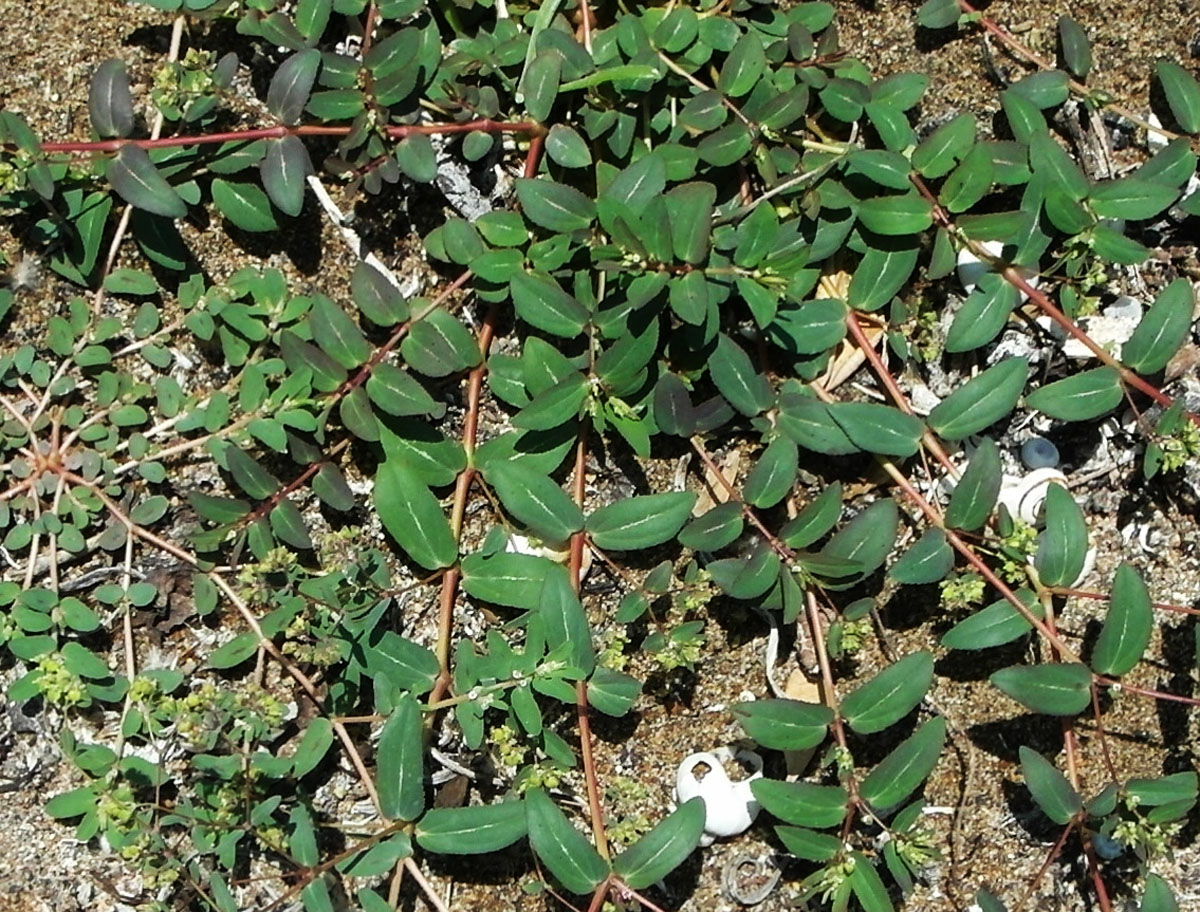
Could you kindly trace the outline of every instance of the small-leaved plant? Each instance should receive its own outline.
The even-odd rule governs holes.
[[[1177,908],[1169,887],[1147,865],[1171,846],[1198,795],[1195,772],[1130,779],[1097,769],[1080,791],[1073,721],[1086,717],[1102,738],[1110,692],[1196,703],[1127,682],[1146,657],[1156,623],[1147,581],[1127,562],[1109,580],[1099,639],[1084,656],[1053,621],[1088,563],[1088,518],[1065,487],[1050,486],[1039,533],[997,508],[1004,463],[990,434],[1030,411],[1064,423],[1093,423],[1128,404],[1134,412],[1147,478],[1170,475],[1200,453],[1199,419],[1157,384],[1190,332],[1196,296],[1186,279],[1165,282],[1117,357],[1072,322],[1118,273],[1149,258],[1137,226],[1175,207],[1195,217],[1200,83],[1165,59],[1156,71],[1177,132],[1136,171],[1114,180],[1086,175],[1048,124],[1064,104],[1123,107],[1086,83],[1091,49],[1079,24],[1061,21],[1062,70],[1044,61],[1003,92],[999,133],[965,111],[922,136],[913,126],[929,80],[919,73],[878,78],[840,48],[831,4],[731,1],[650,6],[407,0],[142,0],[190,25],[189,46],[152,71],[143,123],[120,59],[95,66],[89,102],[93,139],[63,142],[0,110],[0,204],[32,225],[28,236],[57,275],[85,290],[29,330],[20,294],[0,290],[0,317],[27,327],[0,359],[0,531],[8,568],[0,588],[0,644],[16,671],[7,699],[113,723],[95,744],[64,732],[61,746],[88,783],[48,800],[47,813],[124,856],[143,876],[145,907],[235,910],[251,857],[275,866],[281,904],[297,896],[309,912],[394,909],[403,873],[440,909],[421,859],[525,848],[553,895],[660,908],[648,895],[698,848],[706,823],[703,799],[646,813],[647,791],[596,773],[592,715],[625,716],[645,697],[628,655],[639,648],[665,673],[703,662],[705,619],[734,599],[805,631],[821,673],[823,703],[776,697],[731,706],[746,735],[767,751],[819,751],[806,775],[753,783],[804,899],[880,912],[900,907],[940,850],[922,815],[922,786],[944,756],[949,722],[927,698],[936,676],[932,650],[904,654],[855,687],[837,679],[873,636],[870,620],[881,585],[942,585],[950,650],[984,650],[1026,638],[1038,646],[990,682],[1030,712],[1062,719],[1068,772],[1024,747],[1020,771],[1036,805],[1062,831],[1053,853],[1080,846],[1101,909],[1122,877],[1145,911]],[[437,273],[426,295],[405,294],[385,271],[364,260],[335,296],[296,287],[275,267],[208,275],[178,225],[209,218],[236,234],[315,230],[310,176],[386,200],[452,173],[501,183],[469,217],[433,212],[419,244]],[[1092,350],[1096,364],[1033,375],[1026,357],[987,358],[1015,311],[1042,313]],[[641,479],[633,496],[598,498],[589,470],[687,451],[700,471],[680,487]],[[490,761],[503,786],[435,805],[430,781],[446,743]],[[924,416],[913,409],[899,375],[945,357],[973,376]],[[219,44],[228,20],[275,68],[259,97],[247,97],[246,64]],[[929,0],[916,17],[925,29],[986,26],[1016,41],[961,0]],[[156,613],[206,633],[171,661],[145,640],[143,621]],[[347,821],[313,798],[338,770],[351,771],[366,803]],[[965,251],[987,267],[935,339],[957,258]],[[884,397],[866,401],[841,383],[852,357],[862,357]],[[585,553],[622,588],[618,604],[581,588]],[[895,489],[863,495],[837,479],[879,470]],[[734,478],[709,453],[737,446],[750,458]],[[112,266],[123,237],[137,245],[146,268]],[[947,501],[927,492],[940,476],[954,482]],[[1006,907],[979,883],[986,912]],[[861,744],[892,744],[877,762]]]

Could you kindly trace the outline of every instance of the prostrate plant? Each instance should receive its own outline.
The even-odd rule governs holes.
[[[252,856],[278,866],[278,903],[298,894],[310,912],[331,910],[339,884],[367,911],[395,908],[404,874],[440,909],[417,858],[501,851],[526,837],[553,890],[657,908],[643,893],[679,868],[704,833],[704,802],[688,801],[656,822],[628,815],[611,845],[590,727],[591,710],[621,717],[638,703],[642,682],[627,672],[628,626],[650,613],[656,629],[642,644],[664,668],[697,664],[713,589],[804,628],[816,651],[826,704],[772,698],[736,705],[732,714],[764,749],[826,749],[810,779],[753,783],[784,847],[805,866],[799,897],[880,912],[911,891],[938,849],[922,822],[921,786],[941,759],[949,725],[942,714],[913,719],[936,678],[931,650],[904,655],[865,682],[839,689],[833,659],[862,647],[882,567],[899,585],[941,584],[954,613],[991,599],[945,634],[946,648],[985,649],[1037,633],[1042,659],[997,671],[991,682],[1033,712],[1062,717],[1069,776],[1027,749],[1021,764],[1035,802],[1063,830],[1052,857],[1078,834],[1100,908],[1112,908],[1105,864],[1128,847],[1143,865],[1164,849],[1197,797],[1194,773],[1121,781],[1106,754],[1097,795],[1081,797],[1073,719],[1088,713],[1103,744],[1106,691],[1195,703],[1128,683],[1151,643],[1155,618],[1146,584],[1128,563],[1113,578],[1101,637],[1085,663],[1054,623],[1088,561],[1087,519],[1065,487],[1051,486],[1039,536],[997,507],[1003,463],[986,433],[1023,407],[1064,422],[1095,421],[1128,401],[1146,438],[1145,476],[1173,470],[1197,453],[1196,418],[1152,383],[1190,334],[1195,298],[1185,279],[1166,284],[1117,358],[1072,323],[1081,300],[1148,257],[1136,227],[1177,204],[1198,163],[1189,138],[1176,138],[1127,178],[1093,181],[1050,132],[1046,118],[1077,85],[1057,69],[1025,77],[1001,96],[1009,138],[992,137],[966,112],[920,138],[910,121],[929,80],[916,73],[878,79],[840,49],[831,5],[749,3],[610,9],[550,0],[536,9],[416,0],[147,0],[152,7],[195,17],[198,41],[218,39],[203,23],[227,17],[269,57],[283,55],[260,104],[236,94],[237,57],[197,45],[157,69],[149,95],[174,134],[142,138],[125,67],[113,59],[97,67],[88,104],[97,140],[41,142],[20,117],[0,111],[2,204],[28,215],[56,273],[93,289],[0,361],[3,460],[13,481],[0,497],[0,526],[19,581],[0,587],[6,649],[25,670],[8,697],[102,712],[119,724],[115,744],[63,744],[92,783],[50,800],[47,811],[139,863],[152,904],[233,909]],[[332,144],[325,170],[370,193],[435,181],[446,162],[502,165],[513,189],[505,205],[468,218],[446,215],[421,241],[448,276],[435,296],[408,298],[374,266],[359,265],[344,300],[292,290],[279,270],[247,267],[214,281],[190,255],[176,222],[216,213],[236,232],[276,231],[306,212],[311,150]],[[1030,390],[1026,358],[986,366],[922,419],[877,348],[918,369],[910,286],[950,274],[964,249],[989,267],[951,319],[943,347],[961,367],[982,365],[1018,307],[1044,311],[1102,362]],[[586,473],[594,455],[668,453],[689,446],[717,487],[715,505],[697,517],[695,490],[647,490],[603,505],[587,494]],[[474,794],[465,806],[430,806],[433,740],[446,734],[468,754],[491,749],[508,772],[501,795]],[[797,475],[826,457],[885,472],[925,522],[923,535],[896,557],[901,503],[889,497],[851,498],[837,480],[802,494]],[[220,623],[222,644],[177,668],[155,667],[132,619],[169,606],[172,625]],[[374,809],[366,821],[328,820],[312,799],[330,775],[335,739]],[[1172,63],[1158,73],[1180,129],[1200,133],[1200,85]],[[100,255],[119,212],[154,272],[114,268]],[[580,591],[585,549],[626,589],[615,615]],[[839,384],[856,352],[891,402],[851,401]],[[708,450],[744,442],[756,455],[743,479],[727,478]],[[436,637],[399,609],[440,585]],[[370,507],[405,562],[358,544]],[[559,806],[563,786],[585,791],[589,840]],[[927,454],[957,481],[945,507],[920,491],[934,481]],[[928,28],[957,23],[960,5],[934,0],[918,16]],[[1085,74],[1086,35],[1063,27],[1068,67]],[[1170,888],[1147,873],[1141,908],[1171,909]],[[174,594],[145,568],[163,559],[193,595]],[[858,747],[884,731],[896,746],[872,766]],[[670,558],[643,578],[630,570],[650,552]],[[463,533],[476,504],[487,516],[485,535]],[[965,441],[974,449],[964,470],[947,453]],[[486,405],[500,416],[485,440],[479,418]],[[1151,424],[1144,397],[1166,408]],[[674,596],[665,624],[654,602]]]

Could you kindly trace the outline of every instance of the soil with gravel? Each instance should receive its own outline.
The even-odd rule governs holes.
[[[1013,904],[1041,866],[1057,834],[1033,806],[1021,782],[1016,751],[1024,744],[1055,757],[1063,735],[1054,719],[1030,716],[987,684],[987,674],[1022,658],[1022,647],[967,656],[947,653],[937,642],[952,622],[938,606],[936,587],[907,588],[881,603],[877,639],[837,669],[844,693],[898,656],[929,648],[940,658],[927,707],[947,717],[951,733],[948,749],[926,789],[930,825],[944,851],[905,908],[942,912],[967,909],[977,888],[988,887]],[[669,806],[676,764],[689,753],[735,742],[742,734],[725,709],[740,699],[769,696],[764,663],[769,627],[759,615],[719,599],[709,605],[704,657],[693,672],[653,675],[637,658],[629,671],[651,682],[630,719],[596,721],[597,761],[601,783],[621,775],[644,785],[646,798],[620,812],[657,819]],[[72,831],[44,817],[45,799],[81,783],[55,746],[64,720],[48,713],[30,720],[0,701],[0,907],[9,912],[103,912],[131,908],[124,888],[129,873],[115,856],[73,840]],[[87,138],[86,94],[90,72],[99,61],[118,54],[139,86],[168,51],[169,19],[146,7],[105,0],[0,0],[0,106],[23,114],[45,138]],[[1148,581],[1155,600],[1189,606],[1200,600],[1200,534],[1195,515],[1196,492],[1140,478],[1134,437],[1117,429],[1111,438],[1089,433],[1057,440],[1075,495],[1084,500],[1098,559],[1084,589],[1105,590],[1119,561],[1131,561]],[[1145,112],[1153,61],[1164,55],[1196,65],[1200,36],[1195,0],[1014,0],[989,4],[986,13],[1013,29],[1040,54],[1053,57],[1056,18],[1067,11],[1090,33],[1096,65],[1088,81]],[[1024,68],[977,32],[931,33],[914,26],[915,2],[838,0],[842,42],[878,74],[921,69],[933,79],[919,118],[925,128],[965,109],[986,121],[997,108],[1001,81],[1018,78]],[[295,291],[325,290],[339,298],[357,259],[310,201],[294,228],[264,238],[186,227],[186,238],[207,274],[221,277],[248,263],[283,268]],[[1102,749],[1123,777],[1196,769],[1197,715],[1124,695],[1105,710],[1106,740],[1078,724],[1084,791],[1099,790]],[[761,823],[746,834],[697,852],[651,896],[664,908],[708,912],[745,908],[729,896],[730,880],[763,878],[783,852],[768,825]],[[492,912],[562,908],[520,887],[536,876],[529,853],[521,848],[482,860],[432,859],[427,875],[452,909]],[[1195,696],[1194,617],[1160,611],[1151,660],[1140,665],[1130,683]],[[361,206],[368,241],[392,265],[428,273],[412,250],[406,205],[393,197]],[[1041,880],[1025,908],[1076,911],[1093,907],[1077,891],[1087,881],[1077,847],[1072,845]],[[1193,817],[1177,850],[1154,864],[1180,895],[1182,909],[1200,908],[1200,856]],[[50,280],[20,298],[14,339],[66,303],[72,289]],[[1147,272],[1151,289],[1180,274],[1198,278],[1194,238],[1176,238]],[[1057,620],[1064,637],[1075,644],[1093,642],[1103,603],[1076,599]],[[755,908],[764,912],[796,908],[802,866],[782,860],[782,880]],[[594,492],[629,493],[621,467],[597,460],[592,467]],[[599,620],[617,588],[601,566],[589,576],[590,606]],[[642,467],[657,491],[671,487],[681,454]],[[11,261],[21,258],[22,226],[0,224],[0,248]],[[795,631],[783,631],[783,663],[775,677],[785,679],[802,644]],[[859,747],[865,761],[877,761],[890,746],[875,740]],[[1144,159],[1144,144],[1115,150],[1127,164]],[[1170,392],[1200,389],[1193,373],[1183,373]],[[120,265],[141,266],[132,244],[126,244]],[[731,440],[712,449],[718,462],[739,446]],[[779,772],[781,758],[768,755],[768,772]],[[413,615],[433,618],[432,601]]]

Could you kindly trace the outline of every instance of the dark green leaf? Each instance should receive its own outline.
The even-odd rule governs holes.
[[[313,300],[310,316],[314,338],[324,352],[345,368],[352,369],[366,362],[373,355],[374,348],[366,339],[351,317],[335,303],[323,294],[316,294]]]
[[[1176,121],[1185,132],[1193,134],[1200,133],[1200,84],[1193,75],[1173,61],[1161,59],[1156,62],[1157,75],[1172,113]]]
[[[1040,108],[1045,109],[1063,104],[1070,95],[1068,74],[1058,70],[1044,70],[1025,77],[1012,85],[1011,90],[1026,97]]]
[[[1067,489],[1061,485],[1050,483],[1047,488],[1044,508],[1046,524],[1045,531],[1040,538],[1034,562],[1042,584],[1049,586],[1072,586],[1083,569],[1088,548],[1088,535],[1086,523],[1081,509]]]
[[[122,60],[114,58],[105,61],[98,66],[93,76],[89,89],[88,106],[91,123],[101,138],[124,137],[130,134],[134,127],[134,111],[127,70]]]
[[[565,541],[572,533],[583,528],[583,514],[571,498],[549,477],[520,463],[496,460],[484,469],[484,478],[494,489],[506,509],[535,535],[547,541]]]
[[[748,735],[764,748],[779,750],[803,750],[817,746],[824,740],[828,726],[833,720],[833,712],[826,706],[787,699],[768,699],[739,703],[731,707],[731,711]]]
[[[268,109],[286,125],[291,126],[299,122],[315,81],[321,62],[321,52],[314,48],[308,48],[293,55],[278,66],[269,86],[266,102]]]
[[[780,531],[780,538],[790,547],[797,549],[806,548],[831,530],[840,516],[842,508],[842,486],[840,482],[835,482],[824,489],[815,499],[803,508],[797,516],[786,524]]]
[[[761,39],[756,31],[751,30],[741,36],[730,52],[719,74],[716,86],[718,90],[733,98],[738,98],[748,93],[755,86],[767,65]]]
[[[618,717],[624,716],[633,706],[641,692],[641,682],[632,676],[603,666],[597,666],[588,681],[587,694],[589,705],[609,716]]]
[[[426,813],[416,827],[415,834],[418,844],[427,851],[437,854],[465,855],[493,852],[504,848],[526,835],[526,814],[524,801],[509,801],[495,804],[454,808],[435,808]]]
[[[510,286],[514,306],[519,317],[538,329],[565,338],[577,338],[590,318],[586,308],[567,292],[548,274],[540,272],[520,272],[512,278]]]
[[[381,674],[396,687],[419,695],[431,690],[440,670],[438,660],[430,650],[390,630],[384,632],[377,643],[367,649],[364,663],[370,674]]]
[[[939,716],[927,721],[912,735],[885,757],[861,782],[860,795],[877,812],[884,813],[905,801],[920,785],[935,767],[940,756],[946,735],[946,720]]]
[[[998,274],[988,273],[983,276],[956,315],[947,334],[945,347],[947,352],[956,353],[969,351],[987,344],[999,334],[1019,299],[1019,291]]]
[[[1123,389],[1118,368],[1107,365],[1082,372],[1042,387],[1028,396],[1026,402],[1029,408],[1040,410],[1051,417],[1066,421],[1084,421],[1104,415],[1119,405],[1123,397]]]
[[[187,205],[155,167],[146,151],[132,144],[123,145],[109,165],[105,173],[109,182],[118,195],[132,206],[150,213],[172,219],[181,218],[187,215]]]
[[[852,729],[861,734],[869,734],[883,730],[901,719],[914,709],[924,697],[933,679],[933,658],[931,652],[921,651],[908,656],[888,667],[844,698],[840,705],[840,711]]]
[[[394,820],[412,821],[419,817],[425,807],[423,754],[424,748],[420,707],[412,696],[404,695],[399,698],[380,735],[377,752],[377,782],[381,811],[385,816]]]
[[[527,217],[536,224],[553,232],[565,233],[588,228],[595,216],[595,203],[576,188],[545,179],[522,178],[515,181],[518,199]]]
[[[424,568],[432,570],[451,565],[457,557],[457,546],[448,521],[437,499],[411,468],[394,459],[388,459],[379,466],[373,491],[373,498],[377,512],[385,528],[410,557]]]
[[[751,782],[751,793],[768,812],[783,821],[800,826],[822,829],[840,825],[845,818],[848,804],[848,793],[842,786],[826,786],[805,782],[789,782],[766,779],[757,779]]]
[[[899,582],[909,584],[928,584],[942,580],[952,569],[954,561],[954,552],[948,543],[944,532],[936,528],[929,528],[922,536],[890,569],[889,575]]]
[[[1028,359],[1018,357],[1005,359],[973,378],[933,409],[928,418],[930,428],[945,440],[957,442],[982,431],[1011,412],[1023,392],[1029,371]]]
[[[270,200],[260,188],[250,183],[227,181],[221,178],[215,178],[211,185],[213,201],[219,211],[236,226],[246,231],[261,232],[275,230],[278,226],[272,213]]]
[[[714,552],[730,544],[740,536],[743,529],[742,508],[741,504],[732,501],[715,507],[701,516],[692,520],[679,534],[679,542],[686,547],[695,550]]]
[[[795,481],[798,468],[798,447],[790,438],[781,436],[772,441],[761,454],[747,478],[744,488],[744,499],[755,507],[768,508],[778,503],[787,495]]]
[[[931,204],[917,193],[904,194],[876,197],[861,201],[858,208],[858,218],[865,227],[876,233],[887,236],[915,234],[929,228],[933,220]]]
[[[1195,308],[1195,297],[1191,284],[1187,279],[1179,278],[1170,283],[1157,297],[1129,339],[1122,347],[1121,356],[1126,365],[1139,373],[1152,374],[1163,369],[1188,337]]]
[[[531,555],[503,552],[488,558],[475,552],[462,560],[463,586],[469,595],[496,604],[527,610],[539,609],[542,588],[548,574],[562,569],[547,558]]]
[[[756,370],[746,352],[725,334],[718,336],[716,348],[709,361],[710,374],[719,391],[742,414],[753,417],[770,407],[772,401],[771,388],[764,375]]]
[[[901,457],[913,456],[920,448],[920,442],[924,427],[919,419],[898,409],[876,403],[835,403],[828,406],[829,413],[855,445],[868,452]]]
[[[837,837],[791,826],[776,826],[775,831],[790,854],[800,859],[821,863],[829,861],[843,851],[843,843]]]
[[[1091,667],[1098,673],[1111,676],[1121,676],[1132,670],[1141,659],[1150,641],[1154,622],[1151,598],[1145,583],[1135,569],[1128,563],[1122,563],[1117,569],[1112,586],[1108,611],[1091,659]]]
[[[898,509],[894,500],[888,498],[873,503],[855,517],[832,537],[821,553],[827,556],[853,561],[862,567],[863,576],[879,568],[890,553],[896,538],[899,519]]]
[[[715,185],[705,182],[684,183],[671,189],[664,198],[671,229],[671,239],[674,255],[682,262],[695,265],[703,263],[708,253],[716,191]]]
[[[592,164],[592,157],[585,140],[572,128],[562,124],[555,124],[550,130],[546,139],[546,154],[556,163],[567,168],[582,168]]]
[[[256,653],[259,647],[260,640],[256,633],[249,632],[238,635],[209,654],[207,663],[209,667],[219,669],[230,668],[240,664],[248,659]]]
[[[670,492],[657,494],[638,496],[604,506],[587,516],[585,527],[597,546],[604,549],[639,550],[664,543],[675,536],[686,521],[697,498],[693,492]]]
[[[956,0],[926,0],[916,13],[917,22],[921,27],[932,29],[942,29],[955,25],[958,21],[961,11]]]
[[[566,661],[586,675],[591,673],[595,666],[595,652],[592,644],[590,627],[579,598],[572,587],[567,574],[561,566],[556,566],[547,573],[540,592],[538,612],[545,623],[547,646],[552,650],[567,646]]]
[[[1065,150],[1047,133],[1034,134],[1030,140],[1030,163],[1035,174],[1044,175],[1049,185],[1059,188],[1072,200],[1082,200],[1088,196],[1090,188],[1087,178]]]
[[[989,679],[996,687],[1034,712],[1049,715],[1071,716],[1084,711],[1090,704],[1091,673],[1086,666],[1077,663],[1024,666],[1012,666],[993,673]]]
[[[856,852],[850,856],[856,863],[850,874],[849,880],[853,893],[861,905],[864,912],[893,912],[893,907],[886,888],[874,864],[866,856]]]
[[[642,890],[660,881],[681,864],[697,846],[703,833],[706,814],[704,799],[698,796],[682,804],[615,859],[613,863],[613,871],[632,889]]]
[[[1088,198],[1095,214],[1103,218],[1119,218],[1129,220],[1142,220],[1154,217],[1169,207],[1179,195],[1177,189],[1169,185],[1133,177],[1126,177],[1120,179],[1100,182],[1092,188]]]
[[[608,875],[608,865],[595,849],[558,808],[541,787],[527,790],[525,798],[527,820],[526,824],[531,847],[550,872],[568,891],[578,894],[591,893]]]
[[[1051,821],[1064,826],[1083,809],[1082,799],[1063,774],[1039,753],[1022,745],[1019,752],[1023,775],[1036,804]]]
[[[991,438],[984,438],[972,456],[969,464],[951,495],[945,515],[945,521],[948,527],[970,530],[978,529],[986,523],[997,501],[1003,478],[1003,471],[997,446]]]
[[[270,143],[260,168],[263,185],[272,203],[287,215],[294,217],[299,215],[302,209],[307,175],[312,170],[307,151],[300,137],[290,135]]]
[[[1140,912],[1179,912],[1179,905],[1168,883],[1157,874],[1150,873],[1145,876],[1145,888],[1138,908]]]
[[[1028,633],[1033,628],[1030,623],[1006,598],[998,600],[961,621],[942,637],[941,644],[952,649],[975,650],[1006,644]],[[1020,589],[1014,593],[1037,618],[1042,618],[1045,610],[1030,590]]]
[[[1065,67],[1077,78],[1081,80],[1086,79],[1092,65],[1092,54],[1089,40],[1082,26],[1069,16],[1060,16],[1058,23],[1058,34],[1061,53]]]
[[[976,130],[976,122],[974,116],[969,113],[962,113],[936,129],[932,134],[921,142],[913,152],[911,161],[914,168],[927,178],[938,178],[950,173],[957,161],[965,155],[974,143]]]

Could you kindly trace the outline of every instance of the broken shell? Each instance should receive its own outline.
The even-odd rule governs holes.
[[[1042,510],[1049,484],[1060,484],[1066,487],[1067,480],[1064,474],[1056,468],[1046,467],[1034,470],[1021,477],[1005,475],[999,495],[999,502],[1004,505],[1012,516],[1037,527],[1042,521]]]
[[[521,534],[513,533],[509,537],[505,550],[514,553],[543,557],[560,564],[567,564],[570,558],[570,542],[541,542]],[[583,551],[580,572],[580,579],[587,577],[592,561],[591,550],[585,547]]]
[[[980,259],[968,248],[963,248],[959,253],[957,259],[957,275],[965,291],[969,294],[974,291],[979,281],[987,274],[993,271],[991,264]],[[1002,258],[1003,244],[995,240],[979,242],[988,255],[997,259]],[[1018,270],[1029,285],[1036,289],[1039,283],[1037,272],[1019,268]],[[1021,291],[1021,300],[1025,301],[1029,296]]]
[[[677,770],[675,789],[676,801],[681,804],[697,796],[704,798],[705,808],[704,834],[699,842],[703,846],[709,845],[716,839],[740,834],[750,827],[760,811],[760,807],[751,790],[751,781],[762,777],[763,759],[755,751],[739,750],[735,755],[727,748],[718,748],[711,752],[698,752],[686,757]],[[751,773],[744,779],[735,782],[730,780],[724,768],[722,759],[735,758],[751,767]],[[708,766],[709,770],[701,780],[696,777],[695,769],[700,763]]]

